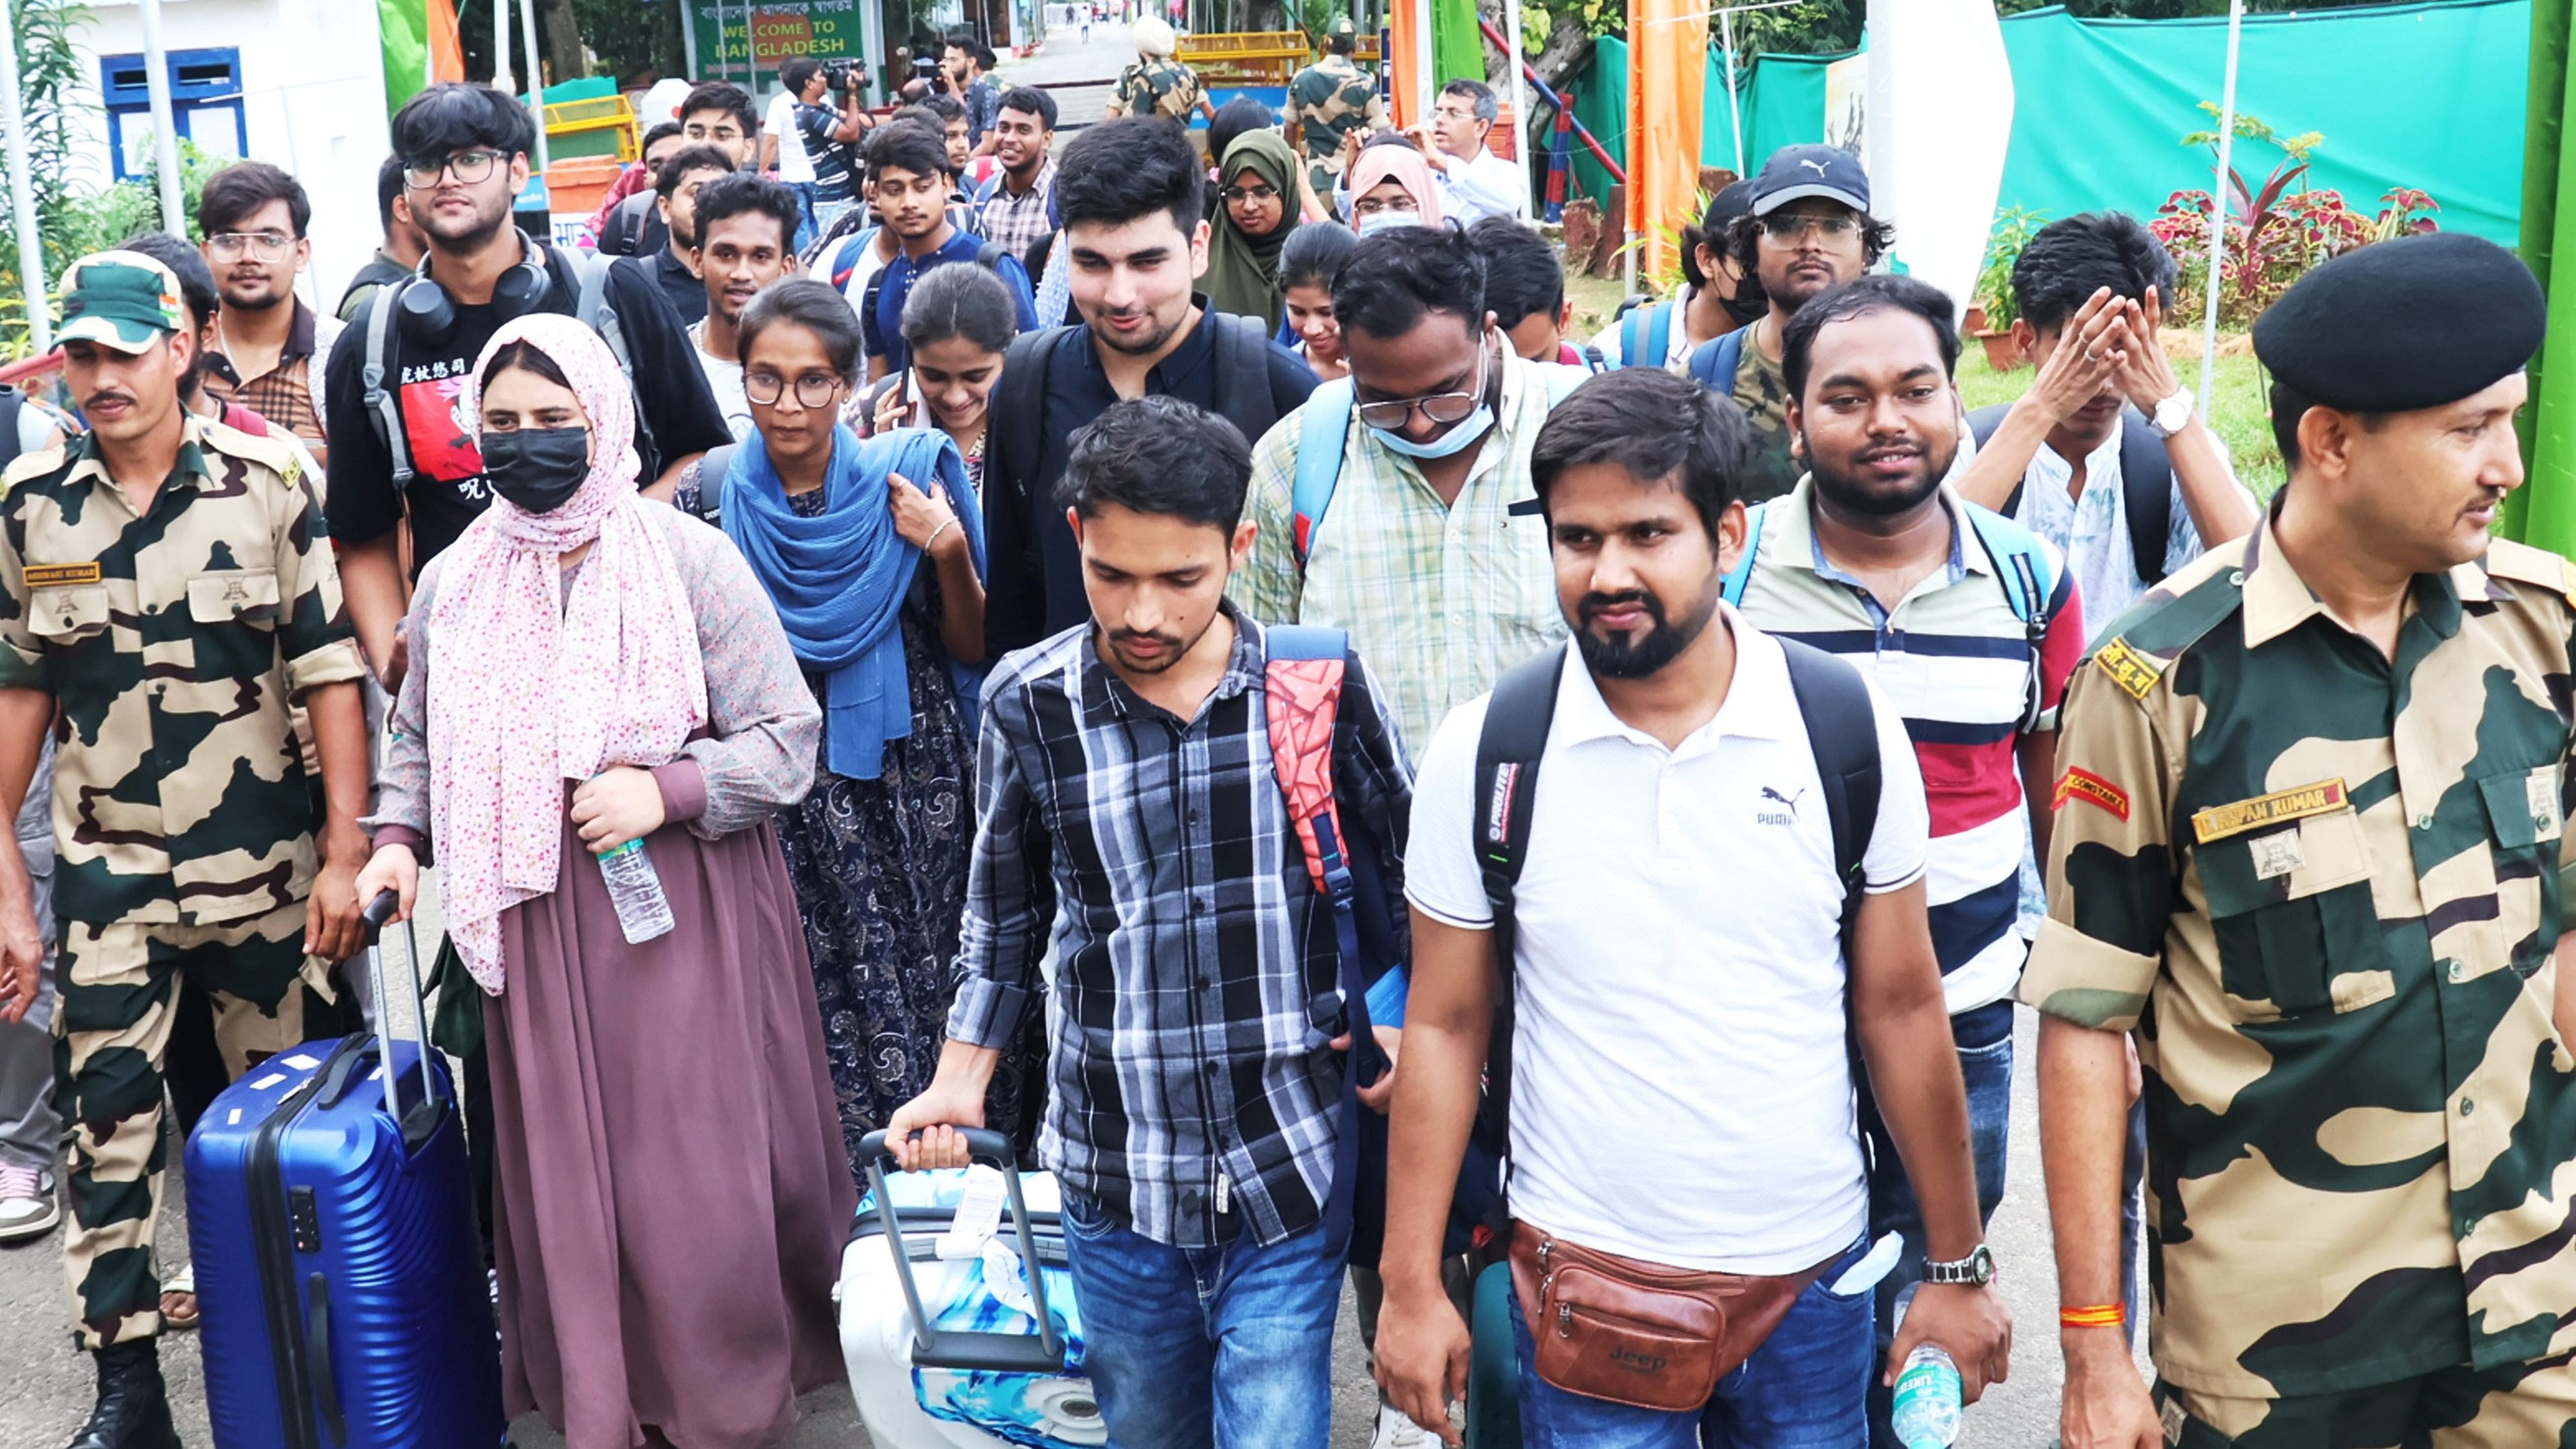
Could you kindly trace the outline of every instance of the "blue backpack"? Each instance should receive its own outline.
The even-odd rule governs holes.
[[[1747,328],[1739,328],[1697,346],[1690,354],[1686,369],[1691,377],[1719,396],[1733,397],[1736,375],[1739,370]]]
[[[1620,321],[1620,354],[1614,365],[1621,368],[1661,367],[1668,356],[1672,321],[1679,304],[1675,299],[1645,304],[1629,309]]]
[[[1997,563],[1999,583],[2015,616],[2024,624],[2030,668],[2020,732],[2035,729],[2043,712],[2040,660],[2056,583],[2045,546],[2037,535],[2015,521],[1970,503],[1962,509],[1982,546]],[[1767,502],[1748,509],[1746,541],[1738,564],[1721,582],[1721,596],[1729,604],[1740,608],[1757,561],[1763,528],[1772,503]]]
[[[1336,492],[1350,421],[1357,406],[1352,381],[1347,377],[1321,382],[1304,403],[1292,495],[1291,545],[1301,574],[1311,554],[1313,540]],[[1562,399],[1588,377],[1590,373],[1559,366],[1548,373],[1551,407]]]

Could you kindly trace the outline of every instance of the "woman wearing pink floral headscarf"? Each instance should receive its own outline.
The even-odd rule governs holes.
[[[507,1410],[542,1410],[575,1449],[763,1445],[794,1422],[796,1394],[841,1377],[829,1290],[856,1195],[844,1160],[799,916],[770,817],[810,788],[821,716],[763,590],[726,536],[638,494],[631,387],[597,334],[562,315],[510,321],[485,346],[466,397],[496,500],[422,576],[407,625],[412,661],[396,709],[362,899],[390,887],[410,910],[423,845],[435,847],[444,910],[458,953],[482,990],[495,1119],[497,1261]],[[673,925],[630,944],[595,857],[641,840]]]

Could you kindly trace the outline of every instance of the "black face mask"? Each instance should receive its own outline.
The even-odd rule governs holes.
[[[485,432],[480,439],[481,460],[494,492],[529,514],[550,513],[567,503],[586,479],[589,465],[589,429],[580,427],[522,429]]]

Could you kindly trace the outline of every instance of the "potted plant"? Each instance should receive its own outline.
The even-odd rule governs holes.
[[[2023,366],[2026,358],[2011,329],[2019,311],[2011,283],[2012,271],[2024,246],[2046,221],[2044,214],[2018,207],[2000,209],[1990,239],[1986,259],[1976,284],[1975,299],[1968,311],[1965,329],[1980,341],[1990,367],[1999,373]]]

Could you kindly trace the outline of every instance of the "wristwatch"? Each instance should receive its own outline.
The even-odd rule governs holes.
[[[2178,388],[2175,392],[2158,403],[2151,414],[2150,425],[2159,437],[2169,438],[2180,431],[2193,420],[2196,398],[2188,388]]]
[[[1981,1243],[1967,1258],[1949,1262],[1927,1262],[1924,1280],[1927,1284],[1988,1286],[1995,1277],[1994,1260],[1988,1247]]]

